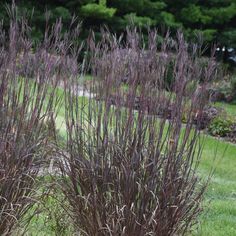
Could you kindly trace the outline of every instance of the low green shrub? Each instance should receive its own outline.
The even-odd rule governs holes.
[[[223,137],[227,136],[232,130],[233,121],[232,120],[228,118],[222,117],[219,116],[212,120],[212,121],[208,129],[209,133],[214,136],[218,136]]]

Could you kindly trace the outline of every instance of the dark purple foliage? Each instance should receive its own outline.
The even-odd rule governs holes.
[[[57,90],[60,80],[64,79],[74,68],[68,56],[69,44],[66,36],[61,39],[61,23],[59,22],[46,32],[44,41],[39,45],[33,47],[33,45],[29,38],[30,30],[24,19],[17,19],[14,17],[16,13],[14,6],[11,10],[13,17],[11,22],[9,31],[5,32],[1,27],[0,32],[1,43],[0,52],[0,235],[11,235],[13,231],[26,214],[34,205],[39,198],[40,194],[37,176],[47,159],[52,153],[51,143],[55,141],[55,120],[57,112],[57,108],[60,104],[61,98]]]
[[[197,174],[198,165],[201,157],[202,146],[199,129],[201,115],[208,101],[207,90],[207,83],[214,78],[215,63],[212,57],[205,66],[200,66],[198,60],[200,54],[198,45],[190,45],[185,42],[182,34],[178,33],[176,42],[171,40],[168,35],[161,46],[161,52],[158,51],[156,43],[157,36],[156,32],[150,32],[146,47],[142,47],[142,36],[134,30],[127,30],[126,44],[108,32],[102,32],[102,40],[96,44],[92,34],[89,41],[91,59],[90,64],[94,80],[91,89],[98,99],[88,98],[79,98],[70,92],[70,83],[66,88],[66,107],[67,137],[66,147],[61,152],[63,159],[60,166],[62,172],[61,187],[71,206],[70,211],[76,230],[82,235],[178,235],[185,235],[197,221],[197,217],[201,211],[201,204],[207,183],[201,181]],[[170,60],[169,56],[173,49],[176,56],[173,67],[172,92],[166,92],[164,82]],[[192,82],[201,83],[196,92],[185,96],[187,85]],[[185,127],[182,124],[182,115],[187,105],[189,110]],[[199,117],[198,122],[194,122],[196,111]],[[122,79],[127,77],[125,87]],[[161,117],[156,115],[163,112]],[[136,107],[138,97],[138,107]]]

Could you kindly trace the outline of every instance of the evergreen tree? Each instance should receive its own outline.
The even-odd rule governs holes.
[[[108,25],[114,32],[121,33],[127,25],[131,23],[142,28],[147,26],[154,27],[161,27],[170,28],[173,32],[180,27],[190,39],[197,33],[202,33],[206,43],[213,42],[217,42],[223,45],[236,47],[236,0],[144,0],[56,0],[43,0],[39,1],[31,0],[15,0],[21,14],[26,14],[30,15],[33,10],[34,14],[30,21],[33,29],[33,37],[37,39],[41,38],[45,23],[45,18],[44,13],[46,9],[51,12],[51,21],[54,21],[56,18],[61,17],[66,27],[68,22],[71,20],[73,15],[77,16],[79,20],[83,21],[83,29],[82,34],[85,38],[90,28],[98,32],[102,25]],[[4,4],[0,5],[0,18],[4,19],[4,23],[7,28],[8,22]],[[4,0],[5,3],[11,3],[11,0]]]

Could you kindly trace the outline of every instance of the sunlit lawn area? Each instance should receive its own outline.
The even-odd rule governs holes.
[[[230,103],[218,102],[217,102],[212,105],[218,106],[216,107],[220,107],[224,109],[225,109],[228,114],[236,117],[236,101],[233,102],[235,103],[228,104]]]
[[[212,166],[215,166],[215,171],[206,195],[205,203],[207,203],[207,207],[201,218],[199,228],[199,233],[195,235],[199,235],[206,236],[204,235],[221,236],[232,236],[236,235],[236,167],[236,146],[222,141],[219,141],[211,137],[207,137],[204,148],[202,161],[200,167],[201,174],[204,175],[210,170]],[[213,161],[215,155],[215,151],[217,151],[217,156],[216,161]],[[211,203],[208,206],[208,201]]]

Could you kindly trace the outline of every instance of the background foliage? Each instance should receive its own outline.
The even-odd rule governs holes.
[[[17,0],[15,1],[19,8],[21,14],[30,14],[33,10],[34,14],[31,18],[31,22],[33,30],[33,37],[38,40],[42,38],[45,24],[45,18],[44,13],[46,9],[51,12],[51,20],[61,17],[63,21],[69,23],[74,15],[83,21],[83,28],[82,37],[87,37],[90,28],[98,32],[101,25],[108,25],[114,32],[121,33],[127,25],[131,22],[137,26],[144,27],[148,25],[152,27],[157,26],[162,29],[170,28],[173,33],[178,27],[182,28],[187,37],[191,39],[196,33],[201,32],[204,37],[205,43],[213,42],[232,47],[236,47],[236,0],[146,0],[57,0],[43,0],[39,1],[31,0]],[[0,4],[0,19],[7,19],[7,13],[5,9],[5,4]],[[11,3],[11,0],[4,0],[1,2]],[[4,20],[6,27],[7,25],[7,20]]]

